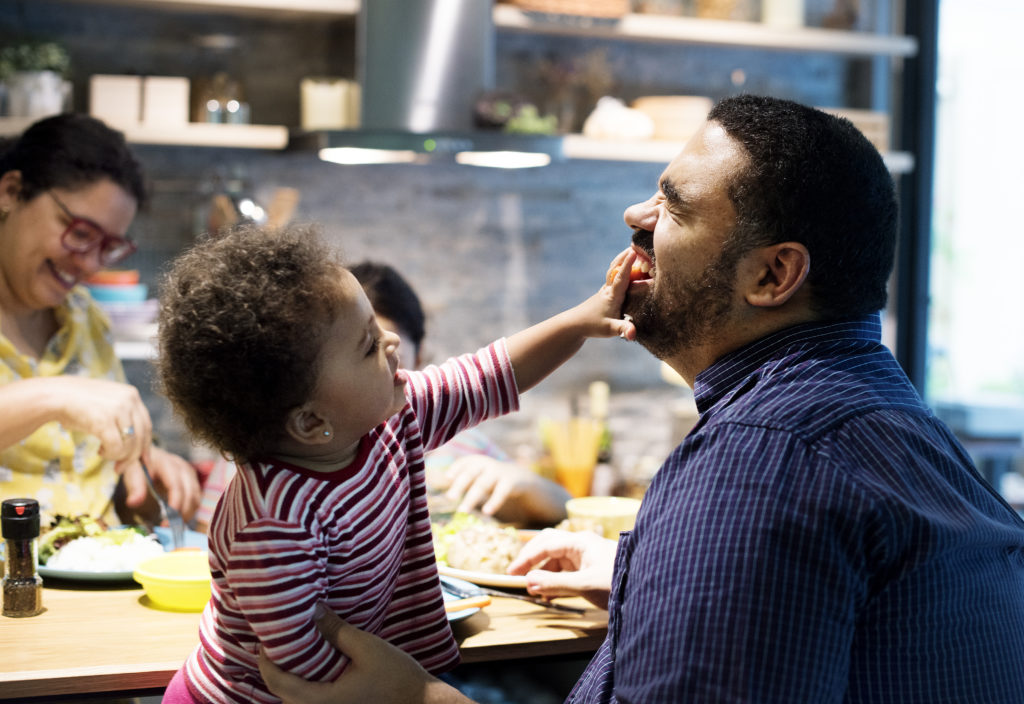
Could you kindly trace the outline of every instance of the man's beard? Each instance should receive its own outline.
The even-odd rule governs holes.
[[[695,282],[670,280],[655,267],[657,282],[646,297],[633,299],[627,294],[622,310],[631,316],[637,332],[637,341],[660,360],[668,359],[686,349],[694,348],[714,340],[729,315],[732,305],[733,283],[740,254],[726,248],[713,263],[704,270]]]

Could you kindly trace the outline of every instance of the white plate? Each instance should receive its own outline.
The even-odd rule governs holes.
[[[41,565],[38,569],[39,574],[45,580],[50,579],[67,580],[83,582],[114,583],[133,582],[133,571],[117,572],[94,572],[54,569]]]
[[[526,577],[519,575],[510,575],[461,570],[438,564],[438,572],[444,576],[460,579],[478,585],[518,589],[526,589]]]
[[[118,583],[133,582],[133,570],[105,572],[53,569],[41,564],[38,569],[39,574],[44,580],[51,579],[96,583]],[[207,546],[206,535],[195,531],[186,530],[185,541],[185,547],[193,547],[205,550]],[[153,530],[166,552],[172,550],[172,542],[170,528],[158,527]]]
[[[467,618],[480,611],[480,607],[474,607],[447,613],[448,621],[453,622],[460,621]],[[484,593],[478,589],[476,585],[457,578],[450,580],[460,587],[468,590],[481,595]],[[452,601],[464,598],[450,593],[444,589],[442,584],[442,594],[445,601]]]

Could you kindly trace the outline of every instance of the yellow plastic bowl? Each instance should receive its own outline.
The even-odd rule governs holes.
[[[641,501],[635,498],[607,496],[593,496],[569,499],[565,504],[570,524],[573,528],[585,528],[598,527],[604,537],[617,539],[619,532],[631,530],[635,524],[635,520]]]
[[[184,549],[149,558],[138,565],[134,571],[133,578],[142,585],[147,597],[155,607],[166,610],[192,612],[202,611],[211,596],[210,582],[211,578],[206,551]]]

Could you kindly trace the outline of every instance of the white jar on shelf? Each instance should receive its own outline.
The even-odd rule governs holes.
[[[12,73],[7,79],[9,116],[38,119],[63,112],[69,104],[71,84],[63,79],[60,74],[44,69],[43,71],[20,71]]]
[[[805,22],[804,18],[805,4],[804,0],[763,0],[762,9],[762,22],[767,25],[785,28],[791,28],[802,27]]]

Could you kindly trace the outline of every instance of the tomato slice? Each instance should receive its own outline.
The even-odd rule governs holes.
[[[642,271],[638,262],[634,262],[630,272],[630,282],[635,281],[643,279],[649,278],[648,274]]]
[[[629,278],[630,282],[649,279],[649,275],[640,269],[640,264],[634,261],[629,274]],[[609,273],[607,283],[610,285],[614,279],[618,275],[621,270],[621,264]]]

